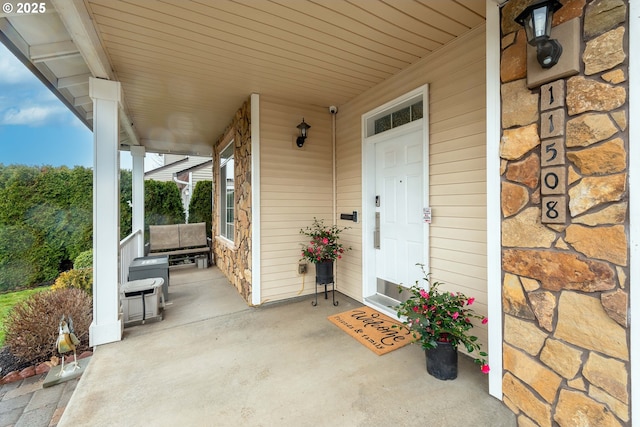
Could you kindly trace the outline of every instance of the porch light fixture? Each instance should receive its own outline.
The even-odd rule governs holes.
[[[537,46],[537,59],[542,68],[548,69],[556,65],[562,53],[562,47],[556,39],[550,39],[552,21],[553,13],[563,6],[558,0],[538,0],[526,8],[521,14],[516,17],[515,21],[524,27],[526,32],[528,43],[533,46]]]
[[[296,144],[298,147],[302,147],[307,137],[307,132],[308,130],[311,126],[306,123],[305,122],[303,117],[302,121],[297,127],[300,131],[300,136],[297,137]]]

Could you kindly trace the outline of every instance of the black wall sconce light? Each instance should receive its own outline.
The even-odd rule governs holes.
[[[526,8],[521,14],[516,17],[515,21],[524,27],[526,32],[528,43],[533,46],[537,46],[537,59],[542,68],[548,69],[557,64],[562,52],[562,46],[556,39],[550,39],[552,20],[554,12],[564,6],[557,0],[538,0]]]
[[[304,118],[303,118],[301,123],[297,125],[297,127],[300,131],[300,135],[297,137],[296,144],[298,147],[302,147],[307,137],[307,132],[308,130],[311,126],[306,123],[305,124]]]

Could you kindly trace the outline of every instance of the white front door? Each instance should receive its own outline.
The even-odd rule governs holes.
[[[422,276],[420,268],[416,264],[425,262],[423,227],[425,226],[423,218],[424,197],[423,137],[422,126],[407,133],[391,136],[387,139],[382,139],[375,144],[375,220],[376,236],[374,240],[376,288],[376,293],[396,299],[398,285],[410,286]]]
[[[423,264],[429,272],[429,225],[425,220],[425,210],[429,205],[428,161],[429,155],[428,86],[424,85],[373,110],[362,116],[363,152],[362,223],[362,281],[363,302],[393,317],[396,315],[395,307],[402,298],[398,293],[398,285],[410,287],[423,277],[422,270],[417,264]]]

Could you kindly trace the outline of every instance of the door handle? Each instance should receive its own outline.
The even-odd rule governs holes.
[[[375,220],[374,237],[373,235],[374,241],[374,249],[380,249],[380,213],[376,211],[375,216]]]

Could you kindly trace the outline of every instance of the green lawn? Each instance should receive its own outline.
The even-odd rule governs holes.
[[[40,292],[49,288],[48,286],[2,294],[0,294],[0,348],[4,345],[5,336],[4,329],[4,320],[7,315],[13,306],[29,297],[31,295],[35,293]]]

